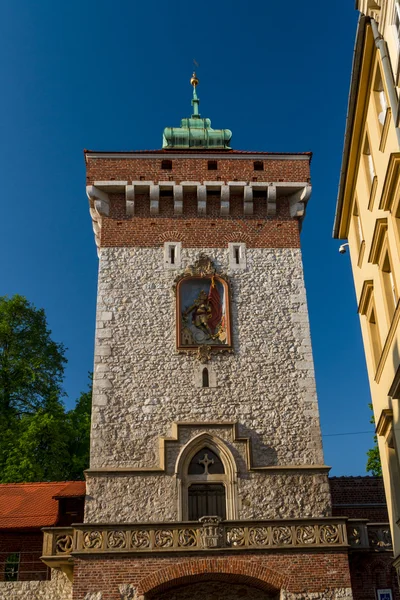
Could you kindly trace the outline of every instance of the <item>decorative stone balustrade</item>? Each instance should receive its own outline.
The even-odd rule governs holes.
[[[390,529],[388,523],[372,523],[362,520],[349,519],[347,522],[347,533],[350,546],[355,549],[363,549],[386,550],[392,551],[392,543]]]
[[[371,549],[385,551],[393,549],[388,524],[371,524],[361,520],[348,520],[344,518],[300,519],[273,521],[222,521],[217,517],[203,517],[200,522],[174,523],[169,524],[99,525],[82,524],[69,528],[44,528],[43,561],[51,566],[58,566],[69,559],[72,554],[131,553],[150,553],[182,552],[221,549],[225,551],[298,549],[311,548],[328,548],[335,549],[348,546],[352,549]]]

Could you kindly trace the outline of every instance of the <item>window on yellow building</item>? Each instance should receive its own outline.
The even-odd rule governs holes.
[[[394,214],[395,227],[397,234],[397,239],[399,246],[399,250],[400,248],[400,200],[397,205],[397,208]]]
[[[377,368],[381,354],[381,344],[378,326],[376,318],[376,310],[374,305],[367,315],[367,319],[368,323],[371,348],[373,356],[375,368]]]
[[[394,513],[394,520],[397,521],[400,515],[400,489],[398,483],[400,479],[400,471],[395,432],[393,426],[393,411],[390,409],[383,409],[377,423],[376,431],[379,436],[384,438],[385,444],[386,456],[381,456],[383,465],[386,461],[388,469],[390,481],[390,497],[392,501],[392,509]]]
[[[369,186],[372,186],[373,181],[376,175],[374,165],[373,158],[371,153],[369,140],[366,134],[364,143],[363,152],[364,161],[365,169]]]
[[[397,41],[400,46],[400,7],[399,0],[396,0],[395,2],[393,20],[393,24]]]
[[[381,270],[383,285],[385,299],[389,320],[391,323],[395,311],[398,299],[396,287],[389,254],[389,250],[385,250],[381,264]]]
[[[357,200],[355,200],[353,212],[353,223],[357,246],[358,251],[360,251],[361,245],[364,239],[363,234],[361,222]]]
[[[375,305],[373,281],[369,280],[364,282],[359,307],[360,314],[365,316],[367,328],[370,353],[374,369],[376,370],[381,356],[382,350],[381,339],[377,319],[377,314]]]
[[[398,300],[398,295],[397,290],[388,243],[387,231],[388,229],[388,222],[386,218],[382,218],[376,220],[369,259],[369,261],[378,266],[380,276],[382,292],[384,300],[389,326],[390,327],[396,308]]]
[[[377,116],[381,131],[383,127],[385,122],[385,120],[388,106],[381,73],[379,66],[378,65],[376,72],[374,86],[374,94],[375,104]]]

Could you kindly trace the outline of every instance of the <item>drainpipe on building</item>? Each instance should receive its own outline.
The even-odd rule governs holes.
[[[395,86],[393,74],[387,49],[387,45],[386,43],[379,33],[377,23],[372,17],[370,21],[375,44],[380,53],[383,68],[388,91],[390,104],[392,108],[394,123],[399,146],[400,148],[400,130],[398,126],[398,118],[399,108],[398,104],[399,102]]]

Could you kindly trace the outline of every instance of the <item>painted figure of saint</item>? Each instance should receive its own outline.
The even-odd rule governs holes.
[[[220,325],[222,316],[222,309],[220,296],[217,288],[215,284],[214,278],[212,278],[209,293],[202,289],[193,304],[183,312],[183,316],[186,317],[192,312],[192,321],[195,327],[205,332],[210,338],[214,339],[218,337],[218,326]]]

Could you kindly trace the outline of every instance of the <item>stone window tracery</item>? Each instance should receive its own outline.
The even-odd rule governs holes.
[[[223,519],[237,519],[236,483],[237,475],[234,460],[228,448],[219,438],[205,433],[198,436],[185,447],[178,458],[176,470],[178,485],[179,519],[184,520],[197,520],[204,516],[218,516]]]

